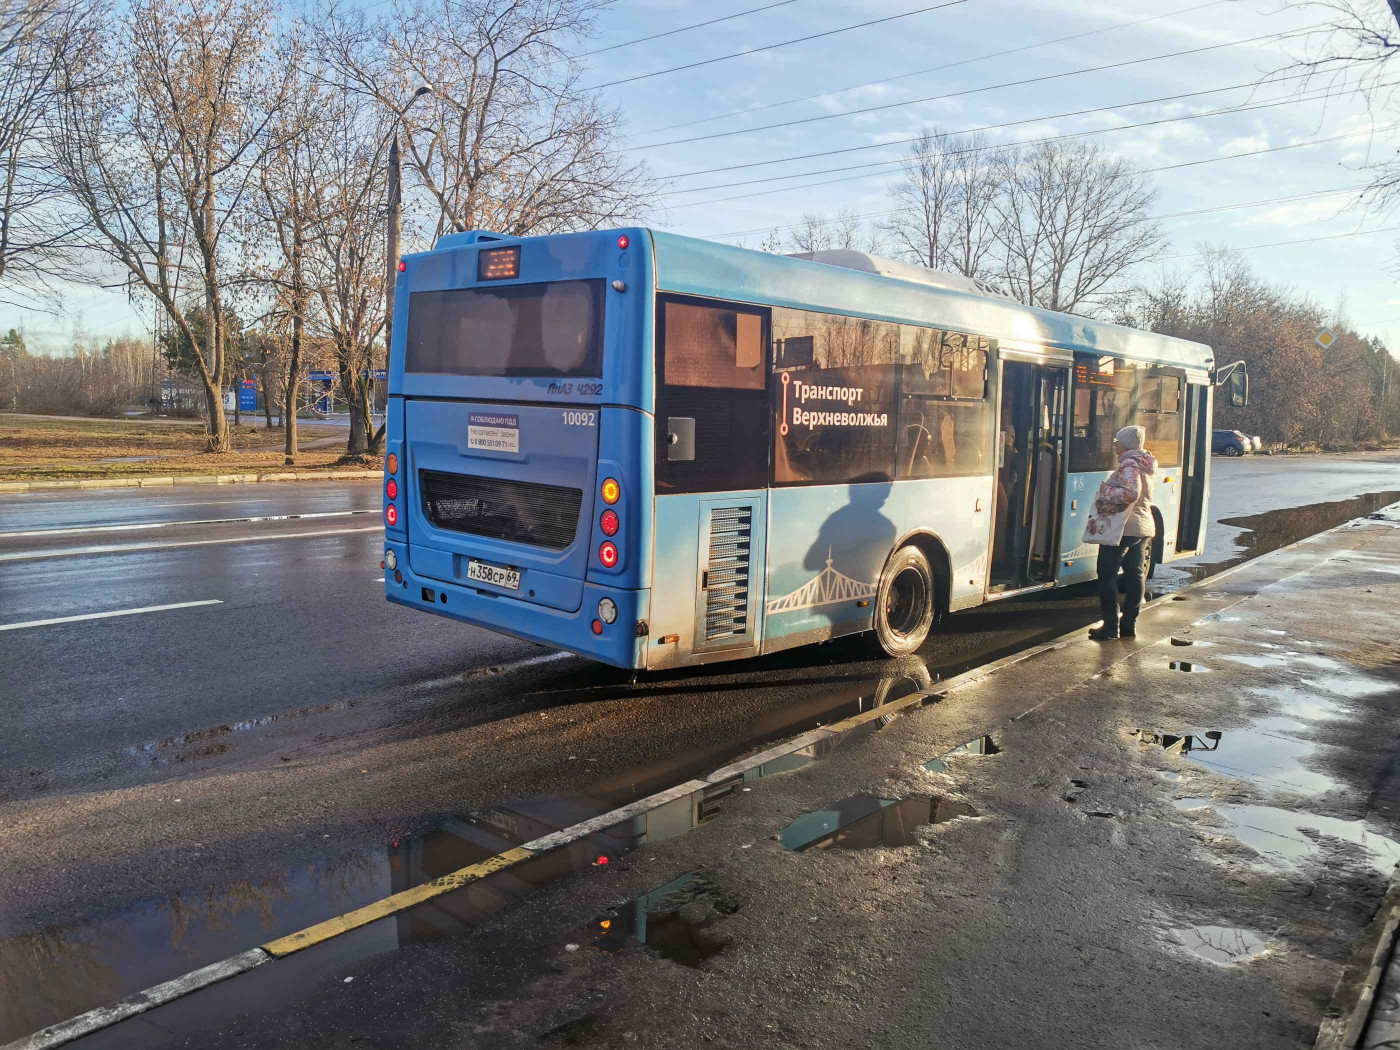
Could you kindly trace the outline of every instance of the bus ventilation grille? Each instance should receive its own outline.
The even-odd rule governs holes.
[[[704,635],[706,642],[747,635],[752,508],[748,507],[717,508],[711,512],[706,599],[706,618]]]
[[[580,489],[559,486],[423,470],[419,474],[424,515],[437,527],[561,551],[573,542],[577,529],[583,494]]]

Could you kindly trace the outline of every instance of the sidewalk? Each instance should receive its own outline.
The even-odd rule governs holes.
[[[182,1030],[176,1045],[208,1047],[511,1047],[515,1046],[809,1048],[1311,1048],[1331,1002],[1344,1014],[1349,960],[1370,954],[1364,944],[1400,858],[1400,511],[1351,524],[1256,560],[1145,610],[1135,642],[1068,641],[990,673],[971,673],[865,727],[765,762],[723,792],[695,793],[695,830],[598,862],[449,937],[452,895],[391,918],[370,947],[372,927],[216,986],[182,1001],[183,1015],[156,1010],[91,1045],[132,1045]],[[276,996],[265,990],[294,976],[314,966],[310,995]],[[236,997],[242,1017],[219,1023],[201,996]],[[264,991],[238,991],[253,976]]]

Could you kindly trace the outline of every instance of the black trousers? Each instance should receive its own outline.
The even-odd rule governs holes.
[[[1105,625],[1117,631],[1119,619],[1117,577],[1121,566],[1124,579],[1124,596],[1121,619],[1128,625],[1134,624],[1142,602],[1144,586],[1145,556],[1150,538],[1134,536],[1124,536],[1117,545],[1100,545],[1097,563],[1098,587],[1102,617]]]

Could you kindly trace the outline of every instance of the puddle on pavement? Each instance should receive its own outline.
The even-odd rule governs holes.
[[[1211,670],[1206,666],[1198,662],[1186,661],[1171,661],[1169,665],[1170,669],[1191,673],[1203,673]]]
[[[383,847],[313,859],[280,875],[180,893],[166,900],[145,900],[114,914],[0,939],[0,973],[5,973],[7,994],[0,997],[0,1044],[338,914],[451,873],[509,849],[715,769],[770,742],[880,707],[931,687],[932,677],[922,664],[906,661],[898,673],[839,684],[778,712],[757,733],[710,752],[687,754],[677,762],[656,765],[634,779],[609,781],[572,796],[515,801],[467,813],[423,834],[398,836]],[[599,835],[551,855],[547,866],[532,861],[328,943],[327,953],[352,960],[390,950],[415,940],[463,932],[509,901],[568,871],[588,869],[600,853],[614,856],[630,849],[636,839],[620,833]],[[153,762],[170,762],[218,754],[230,735],[320,713],[342,704],[293,710],[152,741],[126,749],[130,756]],[[214,1011],[252,1008],[240,991],[262,968],[199,995]],[[847,740],[837,737],[746,774],[746,781],[814,762]],[[276,993],[293,1003],[322,973],[308,971],[307,983],[279,985]],[[113,1035],[111,1045],[147,1045],[151,1029],[143,1037]],[[701,821],[715,815],[718,795],[702,805]],[[208,1027],[191,1015],[190,1032]]]
[[[729,942],[714,935],[708,928],[721,918],[738,910],[738,904],[720,890],[707,872],[689,872],[595,920],[592,946],[605,952],[618,953],[631,941],[640,942],[670,960],[689,967],[697,967],[726,948]]]
[[[1267,951],[1267,942],[1261,935],[1253,931],[1241,928],[1210,925],[1198,925],[1170,931],[1179,943],[1188,950],[1202,958],[1217,965],[1226,966],[1244,962]]]
[[[869,795],[856,795],[835,804],[830,808],[805,814],[784,828],[779,837],[783,847],[792,851],[835,848],[844,849],[860,849],[912,845],[916,840],[914,833],[919,826],[939,823],[965,816],[978,816],[977,811],[968,804],[936,796],[921,795],[902,800],[881,798]]]
[[[1175,808],[1185,811],[1209,809],[1220,825],[1219,829],[1260,854],[1265,862],[1279,868],[1296,869],[1321,850],[1315,834],[1328,835],[1361,847],[1369,863],[1377,872],[1388,876],[1400,859],[1400,843],[1372,831],[1362,820],[1347,820],[1257,804],[1221,804],[1209,798],[1187,797],[1174,800]]]
[[[1220,520],[1219,524],[1244,529],[1235,541],[1241,549],[1233,556],[1219,561],[1178,566],[1198,580],[1216,574],[1224,569],[1275,550],[1360,517],[1364,517],[1400,500],[1400,489],[1368,493],[1352,499],[1316,503],[1298,507],[1275,509],[1258,514]]]
[[[1218,658],[1257,669],[1277,669],[1298,666],[1327,671],[1336,671],[1344,669],[1344,665],[1328,657],[1316,654],[1305,654],[1290,650],[1260,654],[1220,653]]]
[[[948,759],[966,756],[986,756],[999,754],[1001,750],[990,735],[984,734],[950,751],[923,764],[923,769],[936,773],[945,773],[949,770]]]

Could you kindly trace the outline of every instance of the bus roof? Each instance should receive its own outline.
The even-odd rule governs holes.
[[[653,230],[657,288],[662,291],[770,305],[829,310],[877,319],[947,327],[999,339],[1171,364],[1208,371],[1214,364],[1214,354],[1207,345],[1081,317],[1025,306],[991,291],[981,291],[968,279],[855,252],[816,253],[817,259],[779,255]]]

